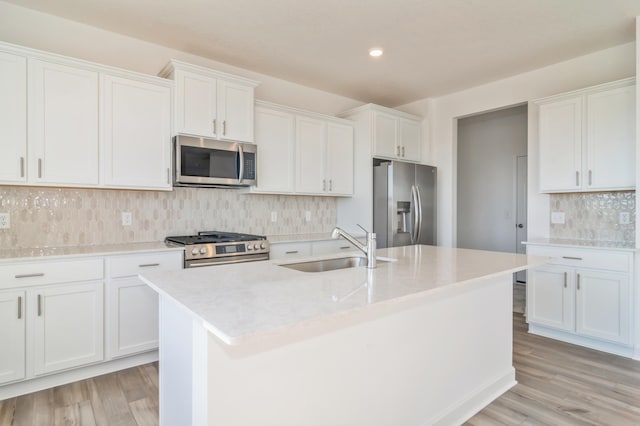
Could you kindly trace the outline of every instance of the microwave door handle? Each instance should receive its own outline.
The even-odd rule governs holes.
[[[243,149],[242,144],[238,144],[238,150],[240,165],[239,170],[239,174],[238,183],[242,183],[242,182],[244,178],[244,153]]]

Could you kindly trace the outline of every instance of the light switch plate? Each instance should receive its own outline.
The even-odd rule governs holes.
[[[565,222],[565,213],[563,212],[552,212],[551,215],[551,223],[554,224],[564,224]]]
[[[277,213],[276,211],[272,211],[271,214],[271,222],[277,222]]]
[[[629,224],[630,222],[630,213],[628,212],[620,212],[619,215],[619,224]]]
[[[121,217],[123,226],[128,226],[132,225],[132,213],[130,212],[122,212]]]
[[[311,211],[307,211],[309,210],[305,211],[305,220],[306,222],[310,222],[311,220]]]
[[[0,229],[9,229],[11,225],[10,222],[10,214],[8,213],[0,213]]]

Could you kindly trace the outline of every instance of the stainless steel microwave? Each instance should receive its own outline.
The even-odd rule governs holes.
[[[237,187],[256,185],[256,158],[257,150],[255,145],[247,143],[214,140],[205,138],[183,135],[174,136],[174,186],[227,187]]]

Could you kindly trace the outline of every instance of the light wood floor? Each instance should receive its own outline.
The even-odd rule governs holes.
[[[528,334],[522,314],[514,314],[514,361],[518,384],[471,419],[465,424],[474,426],[527,425],[600,425],[613,426],[640,425],[640,362],[595,351]],[[0,426],[97,425],[158,425],[158,364],[154,363],[19,397],[0,401]]]

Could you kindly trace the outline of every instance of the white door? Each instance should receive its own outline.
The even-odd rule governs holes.
[[[400,156],[397,150],[398,144],[398,118],[375,110],[374,115],[374,126],[373,133],[374,145],[373,149],[375,155],[394,158]]]
[[[120,279],[114,279],[109,284],[110,290],[110,352],[113,357],[123,356],[145,351],[157,349],[158,345],[158,294],[147,285],[135,277]]]
[[[170,158],[171,136],[170,120],[171,110],[171,88],[108,75],[104,79],[104,97],[103,101],[104,119],[105,185],[112,186],[148,189],[171,189],[170,176]]]
[[[573,331],[575,318],[574,299],[574,270],[553,265],[547,265],[529,271],[527,287],[527,318],[529,322],[568,331]]]
[[[516,160],[516,235],[515,248],[514,252],[522,254],[526,254],[526,246],[522,242],[527,240],[527,156],[518,156]],[[521,283],[526,283],[526,271],[520,271],[515,274],[515,281]]]
[[[419,162],[421,159],[421,123],[411,120],[401,119],[399,120],[400,134],[399,142],[401,146],[400,152],[402,159]]]
[[[326,125],[325,121],[303,116],[297,116],[296,119],[296,191],[301,193],[322,194],[327,190],[328,184],[325,174],[326,138]]]
[[[253,124],[254,126],[254,88],[243,85],[222,80],[218,80],[218,120],[221,126],[218,130],[218,134],[221,139],[225,139],[237,141],[254,142]]]
[[[0,384],[25,378],[25,335],[26,331],[25,322],[25,291],[5,291],[0,293],[0,342],[2,342],[2,350],[0,350]]]
[[[71,284],[55,285],[29,290],[33,311],[30,315],[34,320],[34,374],[40,375],[104,360],[103,359],[103,283],[98,281]]]
[[[539,109],[540,191],[554,191],[579,189],[583,178],[581,174],[582,166],[582,106],[583,98],[580,96],[566,100],[541,105]]]
[[[29,139],[30,155],[29,168],[30,180],[35,183],[66,184],[89,186],[98,184],[98,73],[82,69],[36,60],[29,60]]]
[[[258,151],[257,160],[257,172],[258,178],[257,191],[290,193],[294,191],[295,149],[295,118],[293,114],[261,107],[256,107],[255,115],[255,138]]]
[[[594,271],[578,270],[576,277],[576,332],[590,337],[626,344],[630,343],[630,295],[629,280],[628,275]]]
[[[327,125],[327,170],[328,184],[327,189],[331,195],[353,195],[354,169],[354,149],[353,128],[352,126],[329,122]]]
[[[208,77],[186,71],[176,71],[175,79],[176,83],[176,129],[177,133],[184,133],[207,137],[216,137],[221,125],[217,120],[217,80],[213,78]]]
[[[586,142],[588,163],[585,172],[585,188],[594,189],[619,188],[635,189],[635,86],[629,86],[588,95],[586,108],[587,124]]]
[[[27,129],[27,59],[21,56],[0,52],[0,128],[2,132],[0,139],[0,181],[9,183],[26,181]]]

